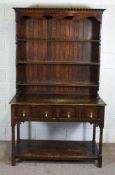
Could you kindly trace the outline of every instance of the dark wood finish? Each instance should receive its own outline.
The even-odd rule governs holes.
[[[98,161],[98,166],[102,167],[102,136],[104,124],[104,112],[105,104],[102,99],[98,96],[99,84],[100,54],[99,48],[100,46],[100,33],[103,9],[67,9],[59,8],[61,9],[51,8],[15,8],[16,16],[16,96],[10,101],[12,110],[11,114],[12,134],[12,165],[15,165],[16,158],[27,159],[31,159],[62,160],[84,160],[93,159]],[[64,142],[56,141],[36,141],[26,140],[24,141],[20,139],[20,124],[26,121],[44,121],[51,122],[55,121],[60,122],[88,122],[93,124],[93,137],[91,142],[77,142],[68,141],[70,142],[62,141]],[[100,129],[99,149],[96,148],[95,137],[97,125]],[[15,145],[15,125],[17,125],[17,142]]]
[[[16,157],[19,158],[25,159],[25,158],[29,159],[46,160],[88,160],[97,159],[98,154],[98,150],[96,144],[95,145],[95,149],[92,153],[92,142],[90,141],[52,141],[45,141],[39,140],[41,141],[33,140],[21,140],[19,145],[18,146],[18,150],[16,150]],[[31,157],[30,155],[31,153]]]

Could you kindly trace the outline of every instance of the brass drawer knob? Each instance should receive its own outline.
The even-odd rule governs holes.
[[[70,116],[70,112],[68,112],[67,115],[68,118],[72,117]]]
[[[48,112],[45,112],[45,116],[47,119],[48,115]]]
[[[90,112],[90,117],[92,120],[93,116],[93,112]]]
[[[23,112],[22,116],[25,117],[27,115]]]

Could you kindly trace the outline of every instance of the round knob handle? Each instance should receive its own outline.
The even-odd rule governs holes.
[[[90,112],[90,117],[92,120],[93,116],[93,112]]]
[[[25,117],[27,115],[23,112],[22,116]]]
[[[68,118],[72,117],[70,116],[70,112],[68,112],[67,115]]]
[[[48,112],[45,112],[45,116],[47,119],[48,115]]]

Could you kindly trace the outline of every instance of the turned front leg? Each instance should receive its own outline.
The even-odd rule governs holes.
[[[92,138],[93,144],[95,142],[96,134],[96,127],[94,123],[93,128],[93,140]]]
[[[15,125],[12,125],[12,149],[11,162],[12,166],[15,166],[16,161],[15,154]]]
[[[93,126],[93,132],[92,145],[92,152],[95,153],[95,143],[96,131],[96,127],[94,123]]]
[[[20,124],[18,122],[17,127],[17,141],[19,144],[20,140]]]
[[[100,131],[99,142],[99,148],[98,161],[98,167],[100,167],[101,169],[102,165],[102,146],[103,132],[103,127],[100,127]]]

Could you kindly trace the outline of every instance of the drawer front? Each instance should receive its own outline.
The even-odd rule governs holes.
[[[59,117],[59,118],[63,118],[70,119],[75,118],[75,107],[68,107],[70,106],[67,107],[63,106],[65,107],[61,107],[59,114],[60,112]]]
[[[55,107],[47,106],[35,106],[31,107],[31,109],[32,117],[37,118],[45,118],[43,119],[48,118],[55,118],[56,116],[56,111]]]
[[[56,116],[56,108],[52,106],[53,107],[49,106],[28,106],[19,105],[15,107],[17,108],[16,109],[15,112],[16,110],[15,114],[16,112],[15,116],[18,118],[27,118],[25,119],[30,118],[39,118],[37,119],[42,118],[42,119],[51,118],[55,118]]]
[[[26,118],[30,119],[35,118],[39,120],[40,119],[44,120],[47,119],[68,119],[73,120],[71,119],[78,121],[84,121],[97,120],[102,118],[104,116],[101,116],[101,109],[103,108],[96,106],[49,106],[46,105],[42,106],[34,106],[21,105],[17,105],[15,108],[15,116],[18,118]]]
[[[92,106],[93,107],[86,107],[85,110],[85,114],[86,118],[92,120],[101,119],[102,115],[101,117],[101,108],[100,107],[96,107]]]
[[[16,109],[16,117],[20,118],[18,117],[23,118],[21,117],[26,118],[24,117],[28,118],[27,117],[29,118],[31,115],[31,109],[27,106],[26,106],[20,105],[22,106],[17,106]]]
[[[80,121],[88,120],[86,121],[92,120],[96,120],[101,119],[102,115],[101,117],[101,108],[96,106],[75,106],[77,107],[73,106],[67,106],[69,107],[62,106],[60,110],[60,114],[59,117],[62,118],[66,118]]]

